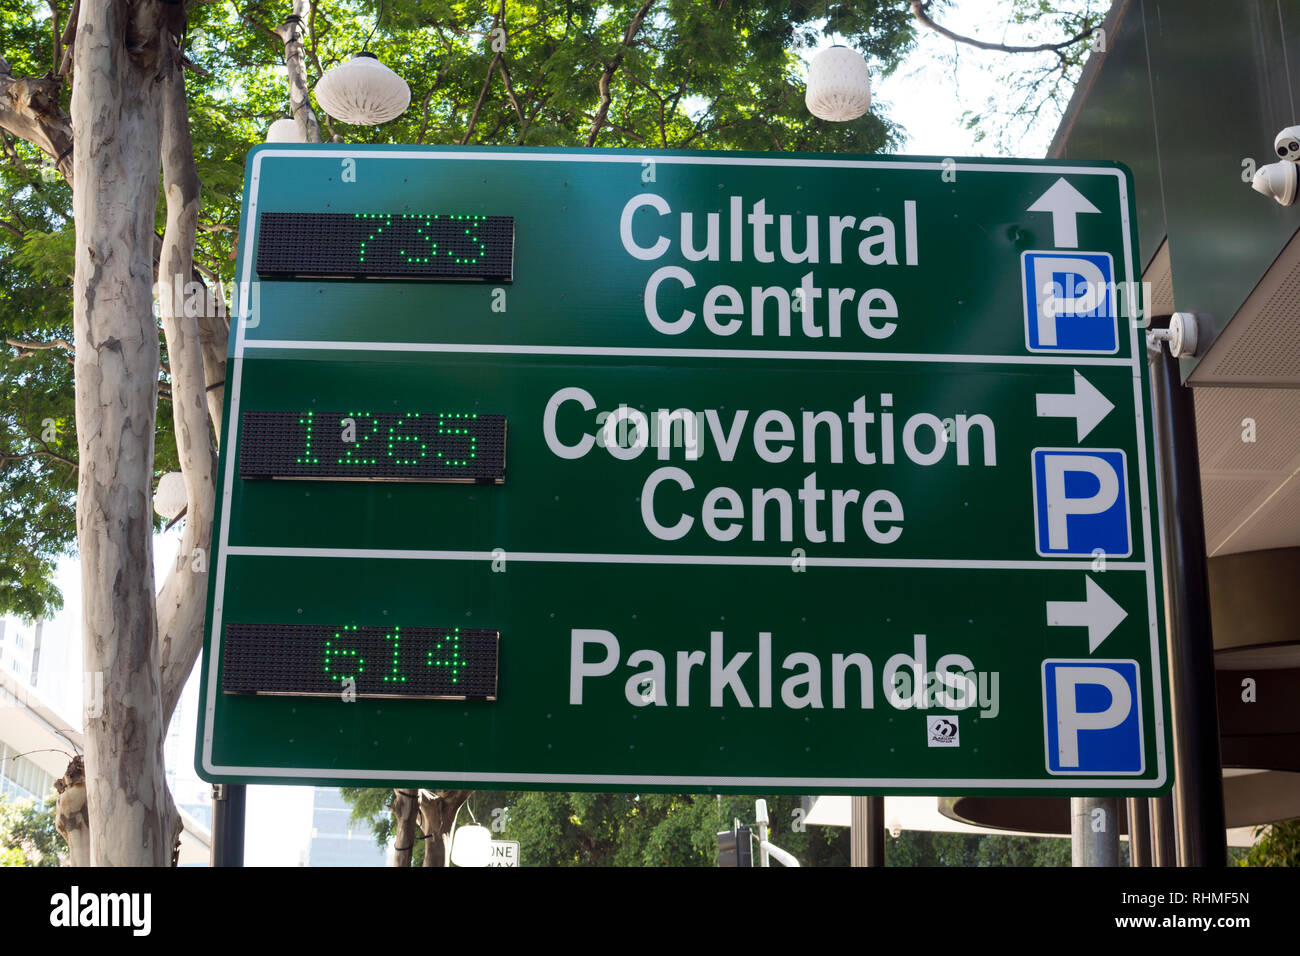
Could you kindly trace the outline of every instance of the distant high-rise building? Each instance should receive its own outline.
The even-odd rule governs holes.
[[[0,619],[0,666],[17,676],[24,683],[34,685],[39,657],[39,649],[42,624],[25,625],[13,619]]]
[[[315,867],[338,866],[363,867],[380,867],[386,865],[386,850],[377,845],[373,833],[368,825],[351,822],[351,808],[344,800],[339,790],[328,788],[315,788],[311,841],[308,853],[307,865]]]
[[[38,673],[43,623],[27,624],[12,618],[0,618],[0,797],[11,799],[30,799],[42,803],[53,791],[53,782],[64,770],[71,754],[80,749],[78,729],[69,727],[69,722],[37,696],[34,688]]]

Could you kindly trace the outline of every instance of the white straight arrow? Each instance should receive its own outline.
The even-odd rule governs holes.
[[[1100,213],[1099,209],[1094,206],[1074,187],[1063,178],[1059,178],[1045,193],[1028,208],[1028,212],[1048,212],[1052,215],[1055,249],[1072,249],[1078,247],[1078,240],[1076,216],[1082,213]]]
[[[1037,415],[1041,417],[1071,417],[1076,419],[1077,440],[1082,441],[1106,416],[1115,406],[1078,371],[1074,370],[1073,374],[1074,394],[1037,393],[1036,397]]]
[[[1106,593],[1092,578],[1085,575],[1086,587],[1086,598],[1083,602],[1052,601],[1046,602],[1047,625],[1051,626],[1084,627],[1088,628],[1089,653],[1094,652],[1117,626],[1128,616],[1127,612]]]

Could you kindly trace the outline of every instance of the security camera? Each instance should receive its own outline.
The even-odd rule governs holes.
[[[1300,163],[1300,124],[1282,130],[1275,138],[1274,146],[1276,155],[1280,158],[1294,162]]]
[[[1289,206],[1296,202],[1300,177],[1300,165],[1292,162],[1277,162],[1260,167],[1256,172],[1252,182],[1252,188],[1260,193],[1274,198],[1280,205]]]

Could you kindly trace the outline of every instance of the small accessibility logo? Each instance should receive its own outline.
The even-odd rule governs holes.
[[[959,733],[958,716],[927,716],[927,742],[929,747],[959,747]]]

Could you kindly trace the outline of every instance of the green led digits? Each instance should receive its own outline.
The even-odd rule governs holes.
[[[299,424],[305,425],[304,440],[304,449],[301,457],[296,458],[297,464],[319,464],[319,459],[314,457],[312,448],[313,428],[313,412],[307,411],[299,419]]]
[[[486,256],[488,248],[478,233],[488,217],[479,215],[443,215],[408,213],[356,213],[353,218],[376,221],[374,227],[359,244],[357,255],[358,263],[366,263],[368,250],[372,260],[382,258],[383,242],[375,242],[382,236],[396,247],[396,256],[406,265],[427,264],[440,257],[462,265],[474,265]],[[391,244],[387,253],[392,254]]]
[[[342,457],[338,457],[338,465],[375,465],[378,459],[368,457],[363,448],[380,432],[380,424],[375,416],[369,413],[349,412],[346,417],[354,421],[355,431],[352,441],[345,441],[346,448]]]
[[[335,632],[332,639],[326,639],[324,651],[324,671],[332,681],[355,680],[364,670],[364,658],[360,657],[357,649],[341,647],[343,636],[341,632]],[[356,625],[342,627],[342,632],[354,631],[358,629]]]
[[[346,625],[325,640],[323,651],[323,672],[332,681],[357,680],[365,671],[365,659],[358,649],[345,645],[359,643],[376,651],[373,635],[368,640],[357,625]],[[421,643],[427,648],[424,662],[425,666],[441,672],[453,683],[458,683],[465,661],[461,654],[461,637],[459,628],[455,628],[429,643],[430,638],[417,638],[416,654]],[[406,684],[409,680],[402,667],[402,635],[400,626],[383,632],[384,653],[388,663],[380,678],[383,684]]]
[[[389,427],[387,449],[388,455],[398,466],[415,466],[426,457],[427,445],[415,435],[404,435],[396,433],[396,428],[404,424],[409,420],[418,419],[420,414],[407,412],[403,419],[399,419],[394,426]],[[407,444],[399,447],[399,443]]]
[[[477,245],[477,251],[466,258],[455,260],[459,263],[470,264],[480,261],[486,253],[486,246],[478,236],[477,231],[482,221],[487,217],[479,216],[467,216],[465,217],[452,217],[470,221],[464,231],[465,235],[470,237],[470,242]]]
[[[391,215],[356,214],[356,218],[365,219],[374,219],[381,220],[381,224],[377,225],[374,231],[367,235],[366,239],[361,241],[358,252],[358,261],[363,264],[366,260],[366,252],[367,244],[379,236],[391,222]]]
[[[444,455],[442,451],[437,452],[438,457],[443,459],[444,463],[450,466],[461,467],[468,466],[473,459],[477,457],[477,439],[466,426],[470,420],[477,418],[477,414],[439,413],[437,435],[463,436],[467,444],[461,456],[455,458]]]
[[[400,673],[400,628],[394,627],[393,631],[385,635],[384,639],[391,642],[392,652],[392,659],[390,671],[383,678],[384,683],[405,683],[407,678]]]
[[[275,477],[348,481],[463,482],[468,480],[501,483],[504,479],[506,424],[503,414],[462,411],[401,411],[399,402],[391,402],[391,410],[382,410],[389,402],[380,400],[368,410],[331,411],[327,406],[287,411],[246,411],[242,413],[238,467],[241,478],[254,479]],[[327,400],[318,396],[312,402]]]
[[[426,666],[445,669],[451,674],[451,683],[457,683],[460,671],[464,663],[460,655],[460,628],[453,628],[451,633],[447,634],[426,652]]]

